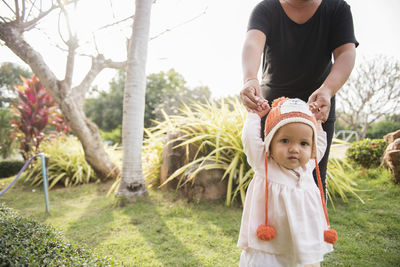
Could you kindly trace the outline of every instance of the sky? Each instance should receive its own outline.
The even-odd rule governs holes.
[[[209,86],[215,98],[239,94],[242,84],[241,59],[241,51],[245,36],[248,19],[251,11],[260,0],[157,0],[152,8],[147,66],[146,70],[147,74],[168,70],[173,68],[185,78],[188,87],[193,88],[197,86]],[[367,58],[379,55],[387,55],[400,59],[400,37],[398,30],[400,23],[400,0],[346,0],[352,9],[356,37],[361,44],[357,49],[357,65]],[[93,39],[93,31],[98,29],[100,25],[111,23],[114,17],[127,17],[134,13],[134,1],[126,0],[111,1],[107,0],[96,0],[96,7],[93,11],[93,0],[86,0],[81,10],[72,14],[74,25],[82,41]],[[34,30],[27,33],[26,38],[43,56],[57,76],[62,79],[65,68],[65,57],[59,49],[53,44],[60,41],[57,30],[54,26],[57,16],[53,16],[39,26],[43,29],[51,30],[46,35]],[[122,60],[126,58],[126,38],[130,36],[130,30],[127,26],[124,30],[104,31],[96,31],[95,36],[98,50],[114,60]],[[87,56],[77,61],[74,83],[78,83],[87,71],[91,63]],[[102,72],[95,81],[99,88],[104,90],[108,87],[108,83],[115,73],[112,69]],[[0,62],[9,61],[24,64],[6,46],[0,46]],[[90,45],[83,41],[81,52],[90,51]]]

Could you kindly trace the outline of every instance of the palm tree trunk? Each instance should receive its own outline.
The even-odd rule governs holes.
[[[147,57],[147,50],[149,37],[150,19],[152,0],[136,0],[136,6],[134,22],[128,52],[127,74],[125,86],[123,109],[123,160],[122,175],[119,187],[116,194],[131,198],[148,194],[147,193],[142,167],[141,154],[143,139],[145,102],[146,75],[145,73]]]

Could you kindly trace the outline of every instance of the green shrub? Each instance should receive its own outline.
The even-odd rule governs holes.
[[[347,149],[346,153],[346,157],[352,162],[364,168],[374,168],[379,166],[381,162],[382,157],[386,148],[387,144],[383,139],[365,139],[354,143]]]
[[[89,164],[85,159],[84,152],[81,144],[75,136],[60,136],[59,138],[43,142],[41,145],[41,149],[48,159],[47,173],[48,175],[49,188],[51,188],[57,184],[62,184],[66,187],[100,181]],[[31,183],[33,185],[38,185],[43,183],[40,158],[33,163],[34,167],[25,173],[24,180]],[[108,147],[105,149],[113,149]]]
[[[19,215],[14,211],[0,203],[0,266],[114,266],[115,264],[112,260],[106,257],[101,258],[92,251],[67,241],[61,232],[50,226],[45,225]]]
[[[20,160],[4,160],[0,161],[0,178],[3,178],[12,176],[17,174],[23,166],[24,164],[24,162]]]

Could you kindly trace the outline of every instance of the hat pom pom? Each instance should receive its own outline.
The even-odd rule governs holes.
[[[290,98],[284,97],[280,97],[278,98],[274,100],[273,100],[272,104],[272,108],[277,107],[280,102],[283,102],[289,99]]]
[[[338,237],[337,232],[333,229],[328,229],[330,230],[325,230],[324,233],[324,239],[327,243],[334,244],[336,243]]]
[[[274,238],[275,238],[276,234],[276,232],[274,228],[270,226],[264,225],[260,225],[257,230],[257,236],[260,240],[269,241]]]

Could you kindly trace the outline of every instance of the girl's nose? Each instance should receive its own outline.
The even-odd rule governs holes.
[[[299,146],[296,144],[294,144],[289,147],[289,152],[292,153],[298,153],[299,151]]]

